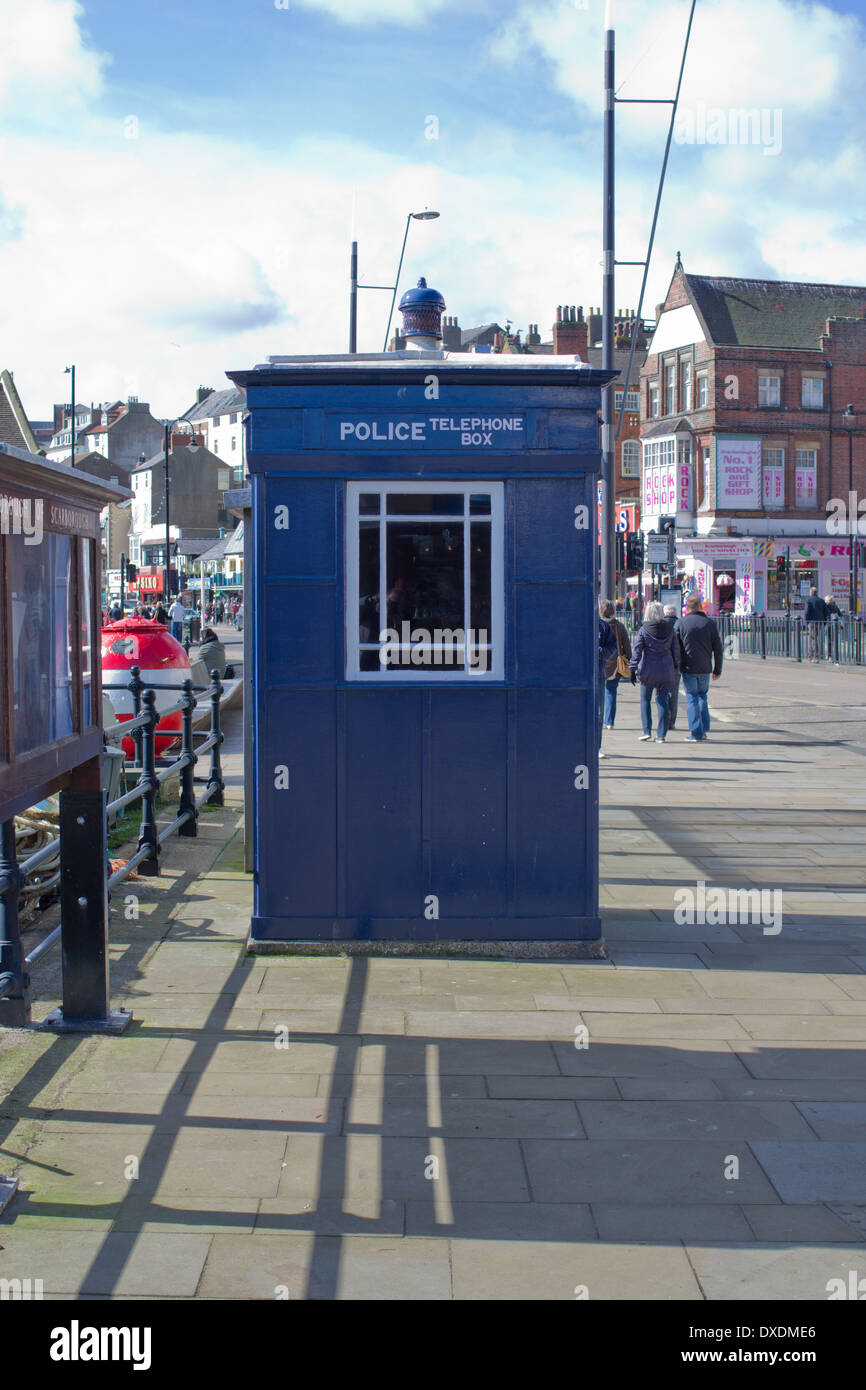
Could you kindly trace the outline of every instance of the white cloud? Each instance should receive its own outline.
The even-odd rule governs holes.
[[[9,110],[23,102],[29,115],[47,115],[62,107],[82,107],[101,92],[103,68],[110,59],[87,48],[78,26],[84,8],[75,0],[0,0],[0,29],[3,39],[0,49],[0,109]]]
[[[446,9],[457,4],[460,0],[290,0],[284,4],[274,0],[276,8],[290,8],[294,6],[323,12],[346,24],[362,25],[384,23],[412,26],[421,25]]]
[[[225,385],[224,369],[249,367],[272,353],[344,350],[348,333],[348,266],[353,194],[362,284],[389,284],[395,272],[407,212],[426,206],[440,210],[440,221],[411,224],[401,290],[425,273],[464,327],[498,318],[549,329],[558,303],[600,303],[600,126],[580,112],[567,148],[554,127],[542,137],[521,128],[520,109],[452,122],[439,142],[400,159],[352,139],[295,139],[279,154],[214,136],[154,132],[144,120],[138,139],[125,139],[121,119],[104,117],[99,102],[103,62],[83,40],[71,0],[30,0],[33,12],[59,20],[44,48],[25,23],[0,54],[0,103],[31,81],[58,114],[53,130],[6,131],[0,165],[0,271],[4,288],[4,349],[27,409],[37,419],[66,394],[63,366],[75,360],[82,400],[137,394],[163,416],[188,406],[198,384]],[[695,272],[861,281],[861,230],[852,219],[862,164],[861,114],[851,96],[865,55],[857,26],[820,6],[748,6],[728,0],[724,14],[751,25],[741,51],[719,23],[720,6],[707,0],[689,66],[690,98],[746,105],[765,68],[767,103],[784,109],[783,149],[778,158],[765,158],[759,149],[674,145],[645,309],[650,313],[667,286],[676,249]],[[498,53],[522,63],[541,54],[560,90],[596,102],[600,69],[600,10],[553,4],[522,8],[499,41]],[[619,257],[643,256],[661,153],[660,124],[621,107],[617,232]],[[641,95],[676,19],[679,50],[684,7],[634,4],[634,31],[621,30],[621,75],[650,48],[630,88]],[[364,351],[382,347],[389,294],[366,290],[359,301],[359,344]],[[634,307],[640,271],[620,269],[617,303]],[[358,0],[353,15],[385,11],[391,0]],[[779,75],[778,54],[792,62],[790,89]],[[712,64],[733,72],[727,87]]]

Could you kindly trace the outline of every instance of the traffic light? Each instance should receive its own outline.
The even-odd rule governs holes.
[[[786,556],[778,556],[776,562],[777,576],[784,576],[786,572],[787,564]]]
[[[625,572],[626,559],[625,533],[620,531],[615,532],[616,552],[616,570],[620,573]]]
[[[642,532],[627,533],[626,542],[626,567],[628,571],[642,572],[644,567],[644,545]]]
[[[675,534],[676,528],[676,517],[673,515],[664,515],[659,517],[658,530],[658,534]]]
[[[126,579],[127,583],[135,583],[138,577],[138,566],[128,561],[126,562]]]

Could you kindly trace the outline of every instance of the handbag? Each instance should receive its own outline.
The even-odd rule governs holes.
[[[619,626],[614,627],[617,643],[616,674],[620,677],[626,679],[631,679],[632,674],[630,669],[628,660],[622,652],[621,645],[621,638]]]

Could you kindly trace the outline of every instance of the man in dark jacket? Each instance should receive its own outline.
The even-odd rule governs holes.
[[[816,662],[820,661],[823,650],[824,626],[829,619],[829,611],[826,602],[818,596],[817,587],[813,585],[806,603],[804,616],[807,624],[810,638],[810,659]]]
[[[686,614],[677,622],[675,631],[679,642],[681,657],[682,683],[687,696],[687,713],[691,735],[684,741],[697,742],[706,740],[710,727],[710,719],[707,697],[711,679],[716,680],[722,675],[723,649],[717,626],[714,620],[703,612],[702,601],[698,592],[691,592],[686,599]]]

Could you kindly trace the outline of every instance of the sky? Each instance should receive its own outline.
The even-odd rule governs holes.
[[[136,394],[164,418],[188,407],[199,385],[224,387],[226,370],[249,367],[274,353],[347,351],[349,248],[358,240],[361,284],[393,285],[408,213],[428,208],[442,216],[410,225],[400,293],[424,274],[465,328],[494,320],[523,329],[536,321],[548,341],[558,304],[600,304],[603,0],[184,0],[0,0],[0,282],[3,288],[3,354],[31,419],[48,418],[52,403],[69,397],[64,367],[75,362],[79,401],[107,401]],[[866,0],[698,0],[644,304],[648,317],[665,295],[678,250],[688,272],[865,285]],[[613,0],[619,98],[671,98],[675,88],[691,0]],[[617,257],[644,258],[669,117],[666,105],[617,105]],[[359,296],[359,351],[381,351],[391,295],[370,289]],[[615,306],[637,308],[641,269],[619,268]],[[760,119],[739,123],[739,110],[756,110]]]

